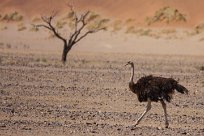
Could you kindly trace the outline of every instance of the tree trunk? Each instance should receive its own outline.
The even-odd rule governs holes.
[[[71,50],[71,46],[67,46],[69,45],[66,43],[64,43],[64,46],[62,56],[62,61],[64,65],[67,60],[67,55],[70,50]]]

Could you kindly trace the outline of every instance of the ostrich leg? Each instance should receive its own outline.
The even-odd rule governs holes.
[[[135,125],[138,125],[139,123],[146,114],[151,108],[151,100],[148,99],[148,102],[145,110],[138,120],[137,121]]]
[[[167,115],[166,105],[164,101],[162,100],[160,101],[164,110],[165,120],[165,127],[168,128],[169,124],[168,122]]]

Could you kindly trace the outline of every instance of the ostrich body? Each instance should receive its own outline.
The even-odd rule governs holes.
[[[144,112],[141,116],[137,121],[135,125],[138,125],[139,123],[145,115],[151,108],[151,102],[156,102],[160,101],[164,110],[165,120],[165,126],[167,129],[169,125],[168,121],[167,116],[166,104],[165,101],[170,102],[175,91],[173,90],[176,90],[181,93],[184,94],[184,93],[188,94],[188,90],[183,86],[179,84],[178,83],[177,81],[171,78],[155,77],[151,75],[140,78],[137,82],[138,83],[134,83],[133,78],[134,80],[134,63],[129,61],[126,65],[131,65],[132,70],[131,77],[129,83],[129,87],[131,91],[137,95],[139,102],[147,102],[146,110]]]

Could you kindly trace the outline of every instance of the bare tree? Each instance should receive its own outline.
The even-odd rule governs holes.
[[[92,13],[89,11],[83,13],[79,15],[78,14],[75,10],[73,6],[74,5],[68,4],[68,6],[70,9],[68,16],[70,22],[73,26],[70,30],[68,39],[67,37],[66,39],[64,35],[63,37],[62,34],[58,32],[56,25],[56,23],[52,20],[54,20],[57,14],[57,12],[53,12],[51,16],[47,17],[48,16],[41,16],[41,18],[44,23],[42,24],[35,24],[34,26],[35,28],[39,28],[42,27],[47,29],[53,33],[56,37],[62,41],[63,41],[64,46],[63,49],[62,58],[62,62],[65,63],[67,59],[67,55],[74,45],[75,45],[84,38],[88,35],[91,34],[98,32],[102,30],[106,30],[107,25],[105,24],[110,20],[101,18],[100,19],[99,15]]]

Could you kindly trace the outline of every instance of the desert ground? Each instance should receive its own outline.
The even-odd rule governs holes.
[[[69,62],[64,66],[59,60],[61,54],[53,53],[42,53],[30,51],[26,48],[23,52],[17,51],[13,51],[11,46],[11,49],[1,49],[0,58],[0,119],[0,135],[5,136],[25,136],[66,135],[150,135],[154,136],[173,135],[187,135],[204,136],[204,98],[203,94],[204,82],[204,74],[203,67],[204,61],[203,56],[167,55],[150,55],[119,53],[94,53],[72,52],[69,56]],[[129,91],[128,87],[128,83],[130,75],[130,68],[123,65],[131,59],[135,64],[135,81],[142,76],[150,74],[157,76],[172,77],[177,80],[189,90],[189,94],[187,95],[176,93],[172,102],[167,105],[168,117],[170,124],[169,128],[164,128],[164,119],[163,110],[160,103],[153,103],[151,110],[137,127],[133,129],[132,125],[136,122],[137,119],[145,109],[146,103],[139,103],[135,94]]]
[[[64,0],[57,1],[55,0],[1,0],[0,5],[0,136],[110,136],[138,135],[147,136],[180,136],[184,135],[195,136],[204,136],[204,27],[203,0],[196,1],[190,0],[116,0]],[[129,90],[128,83],[130,76],[130,67],[124,67],[129,60],[135,62],[135,73],[134,82],[146,75],[150,75],[175,78],[182,85],[186,87],[189,91],[189,95],[181,94],[176,92],[172,101],[167,104],[168,119],[170,124],[169,128],[165,128],[165,121],[164,112],[160,103],[153,103],[152,108],[137,127],[132,127],[145,109],[147,103],[140,103],[135,95]],[[43,23],[44,26],[43,17],[47,17],[48,20],[54,19],[53,25],[58,33],[68,41],[72,34],[77,34],[71,26],[69,21],[73,21],[74,13],[70,18],[70,9],[68,9],[67,2],[72,2],[76,10],[79,17],[89,10],[97,16],[93,21],[104,18],[109,20],[106,31],[102,31],[89,35],[74,46],[68,55],[68,61],[64,66],[60,60],[63,46],[63,42],[52,35],[51,29],[43,29],[37,30],[34,26]],[[81,34],[85,34],[91,27],[87,27]],[[56,11],[56,16],[50,17]]]

